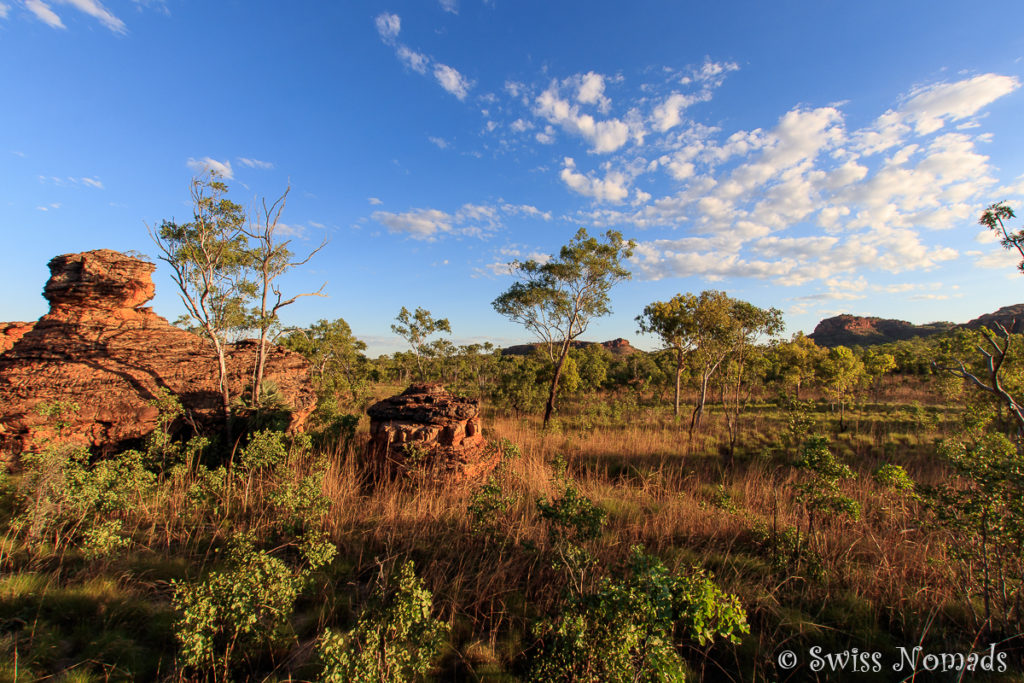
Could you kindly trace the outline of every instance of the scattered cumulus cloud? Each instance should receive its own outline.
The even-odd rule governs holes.
[[[563,162],[563,166],[560,176],[563,181],[570,189],[579,194],[593,198],[600,202],[610,202],[617,203],[623,201],[629,194],[629,180],[624,173],[613,171],[608,171],[603,179],[577,172],[574,158],[566,157]]]
[[[454,68],[444,64],[437,63],[434,67],[434,76],[443,89],[457,97],[460,100],[464,100],[469,90],[472,86],[472,82],[465,78],[459,71]]]
[[[241,157],[237,159],[242,165],[247,167],[262,170],[270,170],[274,168],[274,164],[270,162],[254,159]]]
[[[401,28],[401,22],[400,17],[396,14],[386,12],[379,15],[375,18],[375,25],[380,36],[383,41],[388,44],[393,44],[400,32]]]
[[[395,49],[395,53],[401,62],[417,73],[426,75],[433,63],[432,74],[443,89],[452,94],[461,101],[465,100],[469,91],[473,86],[473,82],[453,67],[436,61],[427,55],[398,42],[398,37],[401,30],[401,18],[396,14],[384,12],[375,18],[375,26],[382,41]],[[441,0],[443,8],[450,4],[450,11],[458,13],[454,0]]]
[[[41,0],[25,0],[25,7],[37,17],[41,21],[54,28],[64,29],[66,28],[60,18],[46,3]]]
[[[404,45],[399,45],[395,51],[400,60],[410,68],[415,71],[421,74],[426,74],[430,59],[425,55],[415,51]]]
[[[441,8],[446,12],[454,14],[458,14],[457,0],[439,0]]]
[[[207,156],[201,159],[189,158],[185,164],[195,173],[200,174],[211,172],[225,179],[229,180],[234,178],[232,167],[230,161],[219,161]]]
[[[373,213],[370,217],[393,234],[401,234],[415,240],[432,241],[448,236],[463,236],[484,238],[503,228],[507,216],[517,216],[543,220],[551,220],[551,212],[544,212],[531,205],[500,202],[494,205],[466,203],[453,213],[433,208],[417,208],[399,213],[380,210]]]
[[[54,4],[67,5],[97,20],[105,27],[113,32],[124,35],[127,31],[125,23],[97,0],[49,0]],[[35,17],[53,28],[62,29],[67,28],[60,17],[53,9],[49,3],[43,0],[25,0],[24,5]],[[0,2],[0,18],[6,17],[9,6]]]
[[[372,205],[382,205],[383,201],[380,199],[376,197],[368,197],[367,201]]]

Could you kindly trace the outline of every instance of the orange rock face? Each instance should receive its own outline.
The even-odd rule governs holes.
[[[35,323],[17,322],[8,322],[6,323],[0,323],[0,354],[1,354],[13,347],[14,343],[18,341],[24,334],[31,330]]]
[[[494,468],[499,458],[497,451],[491,448],[483,437],[478,401],[451,395],[438,383],[421,383],[412,385],[401,394],[376,403],[366,411],[371,418],[369,457],[379,464],[390,463],[403,468],[417,467],[427,470],[442,478],[454,480],[468,480],[483,475]]]
[[[220,405],[216,356],[210,344],[198,336],[174,327],[143,304],[153,298],[153,264],[110,250],[99,250],[59,256],[50,261],[51,276],[43,291],[51,310],[31,326],[0,356],[0,452],[17,453],[24,449],[32,429],[41,429],[48,419],[38,413],[40,405],[61,401],[77,403],[78,411],[64,415],[68,432],[91,446],[113,448],[149,433],[156,427],[157,410],[148,404],[163,388],[178,396],[194,421],[211,423],[216,421]],[[315,395],[308,383],[309,366],[300,355],[271,346],[264,377],[276,382],[293,409],[292,427],[300,427],[315,406]],[[233,395],[241,392],[254,364],[254,344],[231,344],[228,360]]]

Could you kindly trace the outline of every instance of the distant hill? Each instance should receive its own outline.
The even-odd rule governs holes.
[[[869,346],[936,334],[954,328],[956,324],[949,322],[935,322],[922,325],[916,325],[906,321],[873,317],[866,317],[843,314],[819,322],[809,337],[819,346],[827,347],[844,346]]]
[[[639,350],[632,346],[628,340],[621,338],[612,340],[598,343],[579,340],[572,342],[572,348],[579,349],[596,344],[601,346],[614,355],[619,356],[627,356],[637,352]],[[507,355],[526,356],[533,352],[534,349],[541,348],[544,344],[536,343],[534,344],[527,344],[510,346],[502,349],[502,355]]]
[[[971,329],[975,329],[984,326],[994,329],[994,323],[998,322],[1003,325],[1006,329],[1013,333],[1019,333],[1024,332],[1024,304],[1018,304],[1004,307],[1003,307],[992,313],[983,315],[965,324],[964,327]]]
[[[983,315],[969,322],[960,325],[950,322],[935,322],[919,325],[900,320],[858,316],[844,314],[825,319],[819,322],[809,337],[818,345],[823,347],[846,346],[871,346],[919,337],[926,337],[960,327],[975,329],[983,326],[994,328],[994,323],[999,322],[1012,332],[1019,333],[1024,331],[1024,303],[1001,308],[995,312]]]

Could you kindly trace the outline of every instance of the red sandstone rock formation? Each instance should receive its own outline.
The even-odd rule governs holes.
[[[64,416],[68,432],[91,446],[116,447],[124,441],[141,437],[154,430],[157,410],[148,404],[163,388],[178,396],[195,421],[214,423],[219,415],[216,356],[207,341],[175,327],[143,305],[154,296],[153,264],[108,249],[58,256],[48,263],[52,274],[43,291],[51,310],[21,335],[11,348],[0,355],[0,451],[17,453],[24,449],[32,429],[42,429],[47,419],[37,413],[39,405],[60,400],[78,403],[78,412]],[[300,426],[315,406],[315,396],[308,384],[308,364],[300,355],[272,346],[264,378],[275,381],[293,409],[292,428]],[[228,360],[233,394],[239,394],[251,372],[254,356],[251,343],[231,346]]]
[[[571,342],[571,348],[578,349],[583,349],[590,346],[598,345],[609,351],[612,355],[619,356],[630,355],[637,352],[636,348],[631,346],[630,342],[622,337],[612,340],[598,343],[594,342],[582,341],[576,340]],[[503,348],[501,351],[502,355],[526,356],[532,353],[536,349],[545,347],[540,343],[516,345]]]
[[[35,323],[21,322],[9,322],[5,323],[0,323],[0,355],[8,350],[26,333],[32,329]]]
[[[844,314],[821,320],[808,337],[821,347],[832,347],[840,345],[851,346],[869,346],[936,334],[953,328],[955,324],[946,322],[935,322],[922,325],[915,325],[906,321]]]
[[[422,383],[412,385],[401,394],[376,403],[366,411],[371,419],[370,432],[369,457],[381,466],[388,463],[407,468],[414,466],[448,480],[468,480],[489,472],[497,463],[500,455],[483,439],[478,401],[450,395],[440,384]]]

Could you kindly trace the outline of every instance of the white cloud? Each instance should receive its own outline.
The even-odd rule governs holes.
[[[114,32],[123,34],[128,32],[124,22],[114,15],[97,0],[58,0],[61,2],[72,6],[80,11],[89,15],[97,19],[107,28]]]
[[[439,0],[441,8],[445,11],[454,14],[458,14],[457,0]]]
[[[534,127],[533,123],[522,118],[519,118],[514,121],[509,127],[512,131],[520,133],[530,129]]]
[[[368,202],[372,205],[382,205],[384,202],[380,199],[376,197],[368,197]]]
[[[430,61],[429,57],[421,53],[412,50],[404,45],[399,45],[396,49],[396,53],[400,60],[415,71],[421,74],[425,74]]]
[[[25,7],[34,14],[37,18],[53,28],[58,28],[62,29],[66,28],[59,17],[46,3],[41,0],[25,0]]]
[[[438,63],[434,67],[434,75],[438,82],[445,90],[454,95],[460,100],[464,100],[473,84],[468,80],[457,70],[447,65]]]
[[[449,143],[444,139],[439,137],[433,136],[428,136],[429,141],[440,149],[445,149],[449,147]]]
[[[375,24],[378,32],[382,40],[388,44],[392,44],[400,33],[401,23],[400,17],[395,14],[386,12],[379,15],[375,18]]]
[[[656,130],[663,133],[682,123],[681,112],[695,101],[693,97],[677,93],[673,93],[663,102],[654,109],[652,115],[652,120]]]
[[[225,179],[233,179],[233,172],[230,161],[218,161],[209,157],[204,157],[201,159],[189,158],[186,163],[189,168],[196,174],[202,174],[210,172],[220,176]]]
[[[945,83],[919,88],[912,92],[908,101],[900,108],[905,119],[913,124],[917,133],[926,134],[936,131],[944,125],[946,121],[958,121],[976,114],[979,110],[1001,97],[1017,89],[1020,84],[1017,78],[989,73],[952,83]]]
[[[6,19],[10,10],[10,6],[0,2],[0,19]]]
[[[560,96],[557,83],[553,83],[536,98],[534,113],[544,118],[551,123],[559,125],[567,132],[581,136],[592,144],[592,151],[599,153],[607,153],[616,151],[626,144],[630,137],[630,127],[623,121],[617,118],[600,121],[595,120],[593,116],[580,113],[579,107]]]
[[[576,98],[577,102],[584,104],[596,104],[602,112],[606,112],[610,106],[610,99],[604,95],[605,85],[605,76],[591,71],[579,77],[579,82],[577,88]]]
[[[92,178],[84,177],[80,179],[81,183],[87,185],[96,189],[104,189],[102,182],[97,178]]]
[[[576,171],[575,161],[571,157],[566,157],[563,162],[563,168],[560,173],[560,177],[567,186],[575,192],[585,196],[591,197],[600,202],[610,202],[617,203],[622,201],[629,195],[629,178],[621,172],[609,171],[603,179],[580,173]]]
[[[547,125],[544,130],[539,132],[535,135],[535,139],[542,144],[552,144],[555,140],[555,130],[551,125]]]
[[[270,170],[274,168],[274,163],[248,158],[238,158],[238,161],[244,166],[261,170]]]
[[[431,208],[416,208],[403,213],[396,213],[385,211],[376,211],[370,217],[387,228],[390,233],[404,234],[414,239],[432,241],[444,236],[466,236],[483,238],[503,228],[505,216],[518,215],[547,221],[552,219],[551,213],[542,211],[531,205],[502,202],[496,205],[466,203],[453,213]]]
[[[696,82],[699,83],[707,83],[716,87],[721,84],[726,74],[739,69],[739,65],[734,62],[713,62],[710,57],[706,57],[702,65],[691,70],[689,75],[680,79],[680,83],[686,85]]]
[[[415,209],[404,213],[395,213],[383,211],[374,212],[371,217],[379,223],[388,228],[389,232],[406,234],[414,239],[423,240],[433,240],[440,233],[450,233],[453,229],[452,221],[453,217],[449,214],[436,209]]]

